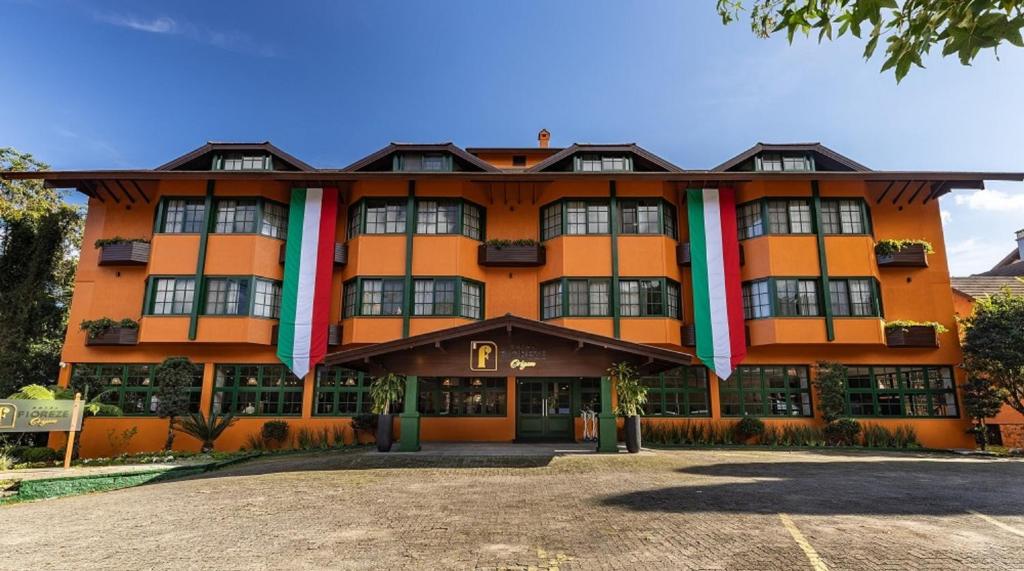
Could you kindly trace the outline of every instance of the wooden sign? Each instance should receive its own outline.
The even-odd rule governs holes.
[[[63,431],[77,431],[81,429],[82,414],[74,415],[77,401],[69,400],[48,400],[8,399],[0,401],[0,432],[40,432]]]

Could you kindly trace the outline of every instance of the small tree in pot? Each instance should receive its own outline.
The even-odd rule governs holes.
[[[377,450],[381,452],[387,452],[391,449],[393,442],[393,418],[392,407],[403,398],[405,386],[405,379],[393,373],[389,373],[384,376],[375,378],[370,389],[372,399],[374,403],[373,412],[379,415],[376,433]]]
[[[621,362],[612,365],[608,370],[609,375],[615,383],[617,398],[617,413],[625,418],[625,432],[626,446],[629,453],[638,453],[641,446],[640,416],[643,411],[643,406],[647,400],[647,388],[640,383],[638,375],[634,367],[626,362]]]

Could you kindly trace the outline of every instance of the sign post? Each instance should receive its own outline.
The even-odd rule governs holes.
[[[81,393],[76,392],[73,407],[71,413],[71,424],[68,436],[63,468],[66,470],[70,468],[75,437],[81,411]]]

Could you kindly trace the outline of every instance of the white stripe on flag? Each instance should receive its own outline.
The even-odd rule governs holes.
[[[316,282],[316,274],[323,190],[319,188],[308,188],[306,194],[301,241],[295,320],[295,331],[292,351],[293,359],[292,372],[301,379],[308,372],[311,346],[311,337],[313,304]]]
[[[728,378],[731,372],[731,347],[724,272],[724,261],[719,190],[707,188],[702,191],[708,278],[709,300],[715,373],[721,378]]]

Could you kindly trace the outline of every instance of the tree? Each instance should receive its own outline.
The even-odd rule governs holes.
[[[171,451],[175,434],[174,427],[177,418],[189,414],[190,396],[189,390],[196,372],[196,366],[188,359],[184,357],[168,357],[163,362],[156,366],[154,372],[156,412],[159,417],[169,419],[167,438],[165,444],[165,450]]]
[[[1004,402],[1024,415],[1024,325],[1024,296],[1013,295],[1008,289],[994,295],[981,297],[975,301],[973,315],[963,321],[964,328],[963,349],[966,368],[971,376],[985,379],[997,387],[1008,391]]]
[[[852,0],[721,0],[717,1],[717,10],[725,25],[736,21],[749,12],[752,31],[759,37],[765,38],[785,30],[790,43],[797,31],[809,36],[816,29],[820,41],[849,33],[858,38],[866,34],[865,60],[872,57],[880,40],[884,39],[886,56],[881,71],[893,69],[898,82],[908,73],[912,65],[923,68],[922,58],[937,44],[941,44],[943,57],[956,53],[962,65],[969,65],[982,49],[992,49],[995,53],[1004,42],[1019,47],[1024,47],[1021,30],[1024,26],[1024,0]]]
[[[987,379],[971,376],[963,386],[964,396],[964,406],[967,413],[974,422],[973,432],[983,451],[987,448],[988,440],[988,431],[985,419],[997,415],[1008,396],[1008,391],[995,385]]]
[[[818,407],[826,424],[831,423],[845,416],[846,412],[846,382],[847,370],[845,366],[838,363],[821,361],[817,365],[817,372],[814,385],[818,392]]]
[[[17,387],[32,384],[46,385],[53,382],[59,370],[60,352],[67,324],[67,317],[82,232],[82,209],[65,204],[61,194],[44,186],[41,181],[11,181],[0,179],[0,394],[11,392]],[[0,171],[47,169],[46,165],[25,154],[6,148],[0,148]]]

